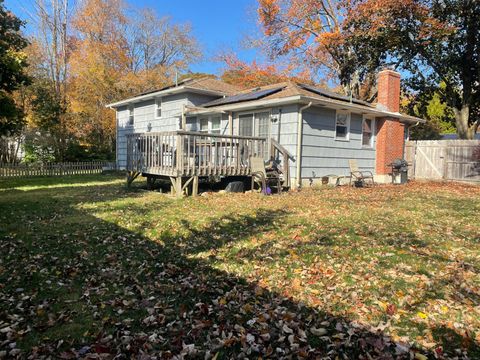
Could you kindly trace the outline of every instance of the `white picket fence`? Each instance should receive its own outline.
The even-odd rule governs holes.
[[[47,176],[60,176],[69,175],[92,174],[101,173],[106,170],[115,170],[116,166],[115,162],[110,162],[95,161],[91,162],[68,162],[56,163],[34,164],[12,164],[0,163],[0,178],[24,177]]]
[[[409,177],[418,179],[445,180],[480,182],[480,140],[424,140],[420,141],[406,141],[405,158],[411,165],[409,169]]]

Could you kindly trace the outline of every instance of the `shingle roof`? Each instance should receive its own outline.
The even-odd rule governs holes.
[[[234,95],[210,102],[190,109],[190,113],[212,113],[220,111],[225,111],[226,106],[230,109],[240,107],[244,108],[250,106],[257,106],[259,100],[263,102],[270,100],[274,103],[279,103],[283,101],[300,101],[299,98],[304,102],[317,102],[323,104],[330,104],[335,107],[342,107],[351,108],[380,116],[387,116],[399,119],[406,122],[425,122],[425,120],[415,117],[399,113],[390,112],[375,105],[364,101],[342,95],[323,89],[291,81],[278,83],[246,90],[240,91]],[[267,91],[269,89],[274,91]]]
[[[347,96],[341,95],[328,90],[312,86],[291,81],[279,83],[243,90],[233,95],[223,99],[212,101],[202,105],[204,107],[209,107],[224,104],[230,104],[238,102],[252,101],[261,99],[265,100],[272,99],[279,99],[294,96],[305,96],[323,99],[327,98],[347,102],[351,102],[359,105],[370,106],[374,106],[367,102],[353,98],[351,99]],[[261,96],[254,96],[256,94],[261,94]],[[252,96],[244,96],[251,94]],[[267,90],[273,90],[270,92]]]
[[[239,92],[240,88],[236,86],[229,84],[215,78],[209,77],[204,77],[202,78],[194,79],[185,83],[184,85],[190,88],[195,88],[203,90],[208,90],[220,92],[226,95],[232,95]]]
[[[137,96],[147,95],[179,86],[183,86],[195,89],[212,91],[220,93],[226,95],[233,95],[241,90],[239,87],[229,84],[212,77],[205,76],[205,77],[191,79],[191,78],[184,79],[176,84],[171,84],[165,87],[153,90],[136,95]]]

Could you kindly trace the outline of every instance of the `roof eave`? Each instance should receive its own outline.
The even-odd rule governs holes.
[[[201,89],[193,87],[183,85],[176,87],[167,89],[126,99],[106,105],[107,108],[116,108],[124,105],[131,104],[143,101],[154,99],[160,96],[166,96],[180,93],[191,92],[208,95],[219,96],[223,96],[227,95],[226,93],[219,91],[205,89]]]
[[[378,117],[388,117],[397,119],[401,122],[410,124],[419,122],[422,123],[427,122],[423,119],[399,113],[386,111],[373,107],[329,99],[321,99],[314,97],[305,96],[301,96],[302,102],[307,103],[312,102],[313,105],[316,105],[332,107],[336,109],[350,110],[354,110],[359,112],[365,115],[370,115]]]
[[[301,100],[301,96],[291,96],[282,98],[268,99],[242,102],[206,108],[199,107],[189,110],[187,108],[187,113],[190,115],[205,115],[217,113],[222,112],[235,111],[248,110],[252,108],[265,107],[277,106],[281,105],[285,105],[297,103]]]

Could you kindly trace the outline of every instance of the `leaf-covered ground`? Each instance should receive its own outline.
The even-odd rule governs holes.
[[[101,175],[54,179],[0,181],[0,358],[114,358],[327,358],[350,359],[395,358],[480,358],[480,188],[466,185],[413,183],[406,186],[384,186],[371,189],[312,189],[267,197],[257,194],[218,194],[178,200],[158,193],[125,189],[123,179]]]

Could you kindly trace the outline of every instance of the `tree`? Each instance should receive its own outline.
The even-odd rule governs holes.
[[[129,56],[128,42],[126,37],[128,20],[125,14],[126,8],[124,3],[119,0],[85,0],[74,15],[73,23],[75,42],[75,47],[72,53],[70,88],[69,96],[71,103],[71,110],[74,116],[75,133],[78,138],[99,152],[105,152],[112,156],[115,146],[115,118],[113,112],[105,108],[107,104],[126,94],[131,85],[123,81],[131,69],[131,60]]]
[[[69,97],[74,115],[76,136],[94,150],[113,157],[115,146],[115,116],[113,111],[105,108],[108,103],[146,91],[161,87],[172,81],[176,71],[185,70],[191,62],[199,58],[200,52],[198,45],[188,25],[174,24],[167,18],[160,18],[151,10],[147,9],[131,12],[122,0],[85,0],[78,8],[73,20],[74,35],[75,41],[70,70]]]
[[[274,64],[259,64],[255,61],[249,63],[239,60],[234,54],[227,54],[220,57],[226,63],[226,68],[221,76],[221,79],[226,82],[240,87],[245,89],[250,88],[268,85],[279,82],[283,82],[291,80],[307,83],[312,83],[311,77],[308,72],[296,73],[298,74],[292,73],[292,69],[287,67],[283,69]]]
[[[29,79],[24,69],[27,67],[26,56],[23,50],[28,44],[27,40],[21,35],[21,28],[24,24],[21,20],[3,6],[3,0],[0,0],[0,136],[10,136],[19,132],[22,128],[24,124],[23,113],[14,100],[12,93],[23,84],[27,83]]]
[[[271,58],[276,58],[280,56],[289,56],[292,65],[312,69],[323,81],[339,80],[344,92],[358,98],[369,100],[373,97],[374,74],[367,72],[362,73],[360,69],[356,67],[357,56],[350,44],[345,42],[343,22],[348,13],[350,1],[328,0],[258,0],[259,4],[258,11],[259,18],[265,37],[265,46]]]
[[[35,11],[32,15],[32,19],[38,30],[32,37],[31,42],[27,50],[30,62],[29,71],[33,81],[26,93],[29,97],[30,123],[32,127],[41,129],[41,131],[30,131],[26,141],[32,141],[32,144],[25,144],[29,148],[33,148],[34,144],[41,143],[41,141],[33,140],[34,134],[39,133],[42,138],[48,134],[50,151],[57,161],[66,161],[66,153],[72,139],[72,134],[69,130],[69,122],[71,118],[68,112],[69,107],[68,100],[68,87],[70,63],[70,56],[72,49],[72,40],[70,32],[70,5],[68,0],[34,0],[34,7]]]
[[[201,57],[201,52],[198,44],[192,33],[190,24],[174,24],[169,17],[159,17],[153,9],[146,8],[138,11],[134,21],[130,23],[131,42],[130,47],[130,52],[132,60],[132,71],[137,72],[140,70],[151,70],[159,67],[165,69],[175,68],[179,71],[186,70],[189,64],[197,60]]]
[[[433,95],[431,94],[417,93],[410,96],[402,101],[402,110],[407,113],[414,116],[426,119],[426,123],[415,126],[411,128],[410,138],[414,140],[434,140],[441,139],[443,133],[454,133],[456,130],[454,125],[455,121],[453,111],[448,105],[441,101],[441,96],[437,91]]]
[[[472,139],[480,124],[480,2],[475,0],[357,0],[349,13],[345,28],[348,29],[347,43],[363,56],[359,56],[358,66],[371,71],[372,65],[367,59],[375,59],[373,66],[377,68],[379,64],[395,67],[410,75],[409,86],[416,91],[433,93],[437,91],[441,97],[453,110],[458,136],[463,139]],[[442,82],[445,86],[439,87]]]
[[[105,107],[108,103],[149,90],[162,87],[173,80],[176,72],[186,71],[190,63],[200,58],[200,50],[188,24],[175,24],[168,18],[159,18],[152,10],[146,9],[139,11],[130,9],[122,0],[84,0],[75,4],[73,0],[33,0],[35,11],[30,15],[38,30],[32,36],[29,46],[25,48],[30,64],[27,71],[33,80],[32,84],[21,89],[28,128],[24,132],[30,160],[46,160],[67,161],[100,158],[113,158],[115,147],[115,113]]]

